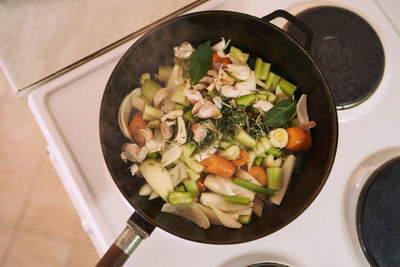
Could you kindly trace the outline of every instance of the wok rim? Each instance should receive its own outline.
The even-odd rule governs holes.
[[[337,150],[338,138],[338,118],[334,100],[324,75],[313,59],[303,46],[301,45],[282,29],[269,22],[255,16],[239,12],[222,10],[210,10],[195,12],[176,17],[161,24],[147,32],[139,38],[127,49],[114,68],[110,75],[103,93],[100,109],[100,118],[99,122],[100,136],[100,140],[103,157],[110,175],[127,202],[134,208],[134,212],[138,213],[154,226],[163,230],[172,235],[191,241],[207,244],[224,245],[245,243],[265,237],[278,231],[294,221],[313,203],[321,191],[330,175],[334,162]],[[202,240],[186,235],[162,225],[148,215],[133,201],[129,198],[119,182],[114,176],[112,171],[112,167],[106,157],[105,149],[103,144],[104,136],[101,130],[103,121],[103,111],[105,99],[104,94],[110,86],[111,80],[118,68],[128,56],[129,52],[135,48],[141,41],[154,32],[158,31],[162,27],[174,22],[196,16],[211,15],[216,15],[223,13],[235,16],[241,16],[251,20],[255,20],[263,24],[267,27],[271,27],[287,38],[305,54],[307,58],[312,64],[318,74],[321,78],[322,84],[328,97],[330,106],[329,108],[333,116],[332,129],[332,136],[333,142],[329,145],[330,151],[327,166],[317,187],[305,204],[289,217],[286,222],[274,228],[269,232],[265,232],[256,235],[250,238],[243,238],[236,240],[229,241],[211,240]]]

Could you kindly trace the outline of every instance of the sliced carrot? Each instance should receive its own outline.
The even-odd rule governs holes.
[[[238,155],[240,155],[238,159],[230,161],[234,164],[234,165],[239,167],[242,166],[248,162],[249,158],[248,152],[245,150],[240,150],[240,154]]]
[[[213,55],[212,62],[215,63],[221,63],[230,64],[231,62],[229,58],[222,58],[218,56],[217,52],[214,52]]]
[[[147,123],[142,117],[142,113],[140,112],[135,112],[133,115],[129,125],[129,131],[132,135],[133,130],[136,128],[142,129],[147,127]]]
[[[249,174],[255,178],[261,185],[263,188],[266,185],[267,181],[267,177],[265,171],[262,167],[258,166],[252,166],[249,171]]]
[[[302,129],[301,127],[296,126],[294,127],[290,127],[286,129],[289,139],[288,143],[286,146],[287,149],[295,151],[306,151],[310,149],[312,145],[312,140],[310,134],[307,130]]]
[[[232,177],[235,171],[235,167],[232,162],[229,161],[223,158],[216,155],[211,155],[211,156],[205,159],[200,162],[203,166],[205,166],[204,172],[219,175],[228,178]]]

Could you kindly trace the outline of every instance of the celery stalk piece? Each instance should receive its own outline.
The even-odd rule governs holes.
[[[190,193],[192,197],[198,197],[200,194],[199,190],[197,186],[196,182],[189,178],[184,180],[183,179],[183,183],[186,189],[186,191]]]
[[[186,164],[187,166],[198,174],[202,172],[203,172],[204,168],[204,166],[196,161],[194,158],[190,157],[186,158]]]
[[[172,67],[168,66],[159,66],[158,75],[158,79],[162,82],[166,83],[168,80],[172,72]]]
[[[175,187],[175,191],[178,192],[186,192],[184,185],[181,184],[181,185]]]
[[[149,116],[157,119],[161,119],[164,114],[163,115],[162,111],[149,105],[145,105],[144,110],[144,114],[145,114]]]
[[[297,87],[297,86],[291,83],[284,79],[281,79],[279,82],[279,86],[281,90],[286,96],[291,97],[294,93]]]
[[[182,155],[186,158],[190,157],[196,149],[195,145],[191,144],[188,143],[188,144],[183,145]]]
[[[255,68],[254,70],[256,78],[257,78],[261,80],[266,80],[268,76],[271,64],[269,63],[263,62],[262,59],[258,58],[256,60]]]
[[[249,95],[244,95],[239,97],[235,99],[236,104],[239,106],[241,106],[246,107],[251,105],[254,104],[255,100],[255,95],[253,94],[247,94]]]
[[[193,117],[192,111],[191,110],[187,111],[185,114],[184,112],[183,119],[186,121],[190,122],[191,124],[195,124],[196,122],[194,118]]]
[[[255,163],[257,166],[261,166],[260,165],[263,160],[263,157],[259,156],[257,158],[256,156]]]
[[[192,197],[191,193],[187,192],[170,192],[168,195],[168,201],[171,205],[184,204],[191,204],[192,202]]]
[[[190,168],[187,168],[186,173],[187,171],[187,173],[191,179],[191,180],[195,181],[200,178],[200,174],[194,170]]]
[[[251,148],[255,147],[257,143],[255,139],[254,139],[249,135],[242,129],[238,129],[236,132],[235,137],[235,139],[245,146],[249,148]]]
[[[152,120],[148,122],[147,126],[152,129],[155,128],[159,128],[161,124],[161,121],[159,120]]]
[[[248,53],[244,53],[239,49],[233,46],[231,46],[229,54],[229,56],[232,62],[237,61],[245,64],[249,57],[249,55]]]
[[[265,152],[269,155],[273,155],[275,157],[280,157],[282,153],[278,148],[272,146]]]
[[[151,103],[153,100],[154,96],[156,93],[161,87],[160,85],[150,79],[149,79],[145,81],[143,85],[142,84],[141,92],[144,98]]]
[[[159,156],[158,152],[148,152],[146,158],[155,159],[157,159]]]
[[[274,195],[274,191],[267,188],[262,187],[240,179],[239,178],[235,178],[232,182],[238,185],[246,188],[253,191],[265,194],[270,196]]]
[[[185,90],[185,85],[183,84],[181,84],[177,86],[171,98],[171,100],[179,104],[184,106],[188,106],[189,104],[189,102],[185,95],[183,94],[184,88]]]
[[[272,72],[269,72],[268,78],[267,79],[265,83],[269,90],[275,90],[281,78],[279,76]]]
[[[242,224],[249,224],[251,220],[251,214],[249,215],[240,215],[238,221]]]
[[[224,196],[225,201],[232,203],[234,203],[242,205],[247,205],[245,206],[249,205],[249,201],[250,202],[248,198],[244,197],[236,196]]]
[[[267,168],[266,170],[268,183],[267,186],[269,189],[274,190],[279,190],[282,186],[282,168]]]
[[[140,78],[140,84],[142,85],[148,80],[151,78],[150,73],[143,73]]]

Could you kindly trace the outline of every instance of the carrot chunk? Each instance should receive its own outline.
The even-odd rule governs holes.
[[[223,158],[216,155],[211,155],[211,156],[205,159],[200,162],[203,166],[205,166],[204,172],[219,175],[228,178],[232,177],[235,171],[235,167],[232,162],[229,161]]]
[[[266,185],[267,181],[267,177],[265,171],[262,167],[258,166],[252,166],[249,171],[249,174],[253,176],[260,184],[263,188]]]
[[[244,165],[245,164],[246,164],[249,159],[249,156],[247,151],[245,150],[240,150],[239,158],[235,160],[232,161],[232,162],[234,165],[239,167]]]
[[[312,140],[309,132],[301,128],[301,127],[296,126],[294,127],[290,127],[286,129],[289,139],[288,143],[286,146],[287,149],[295,151],[306,151],[310,149],[312,145]]]

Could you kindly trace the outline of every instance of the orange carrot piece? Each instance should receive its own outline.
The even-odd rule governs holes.
[[[232,162],[234,165],[239,167],[242,166],[247,163],[249,159],[249,155],[247,151],[245,150],[240,150],[240,155],[238,159],[234,160],[232,160]]]
[[[138,112],[134,113],[130,122],[129,127],[129,131],[132,135],[133,130],[136,128],[142,129],[147,127],[147,122],[142,118],[142,114],[141,112]]]
[[[252,166],[249,171],[249,174],[255,178],[260,184],[263,188],[266,185],[267,181],[267,177],[265,171],[262,167],[258,166]]]
[[[213,53],[212,62],[215,63],[221,63],[230,64],[231,62],[229,58],[222,58],[218,56],[217,52],[215,52]]]
[[[202,192],[206,191],[206,188],[204,184],[205,178],[201,176],[200,178],[195,181],[198,188],[200,192]]]
[[[232,177],[235,171],[235,166],[229,161],[223,158],[216,155],[211,155],[211,156],[205,159],[200,162],[203,166],[205,166],[204,172],[219,175],[228,178]]]
[[[307,130],[302,129],[301,127],[296,126],[294,127],[290,127],[286,129],[287,133],[288,133],[289,139],[288,143],[286,146],[287,149],[295,151],[306,151],[310,149],[312,145],[312,140],[310,134]]]

